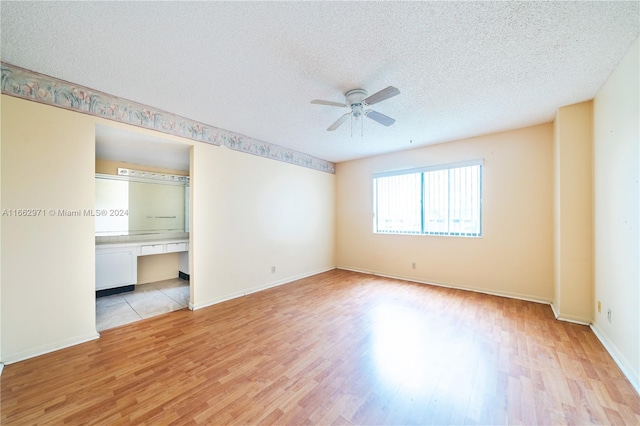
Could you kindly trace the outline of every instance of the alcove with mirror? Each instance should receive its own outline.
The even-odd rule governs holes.
[[[190,152],[191,146],[157,137],[143,131],[136,132],[117,127],[96,125],[95,205],[96,301],[96,329],[100,331],[154,315],[188,307],[190,300],[189,260]]]
[[[116,236],[159,235],[170,238],[174,235],[180,237],[189,232],[189,177],[183,176],[130,170],[118,167],[118,175],[96,174],[96,203],[95,210],[96,214],[95,223],[96,237]],[[142,176],[131,176],[132,172]]]

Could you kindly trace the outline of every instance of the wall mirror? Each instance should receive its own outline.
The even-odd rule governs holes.
[[[179,182],[147,179],[127,176],[96,174],[95,180],[96,188],[96,207],[95,216],[96,236],[139,235],[178,232],[189,232],[189,182]]]
[[[96,206],[95,226],[96,236],[112,236],[154,234],[181,233],[189,232],[189,178],[180,174],[188,175],[190,168],[190,145],[175,142],[153,135],[122,128],[97,124],[95,130],[96,166],[95,185]],[[157,170],[175,171],[176,175],[145,171],[146,167]],[[140,170],[124,169],[129,165],[139,166]]]

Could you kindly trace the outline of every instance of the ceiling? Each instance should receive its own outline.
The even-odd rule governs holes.
[[[552,121],[558,107],[592,99],[640,33],[640,2],[202,2],[1,2],[1,59],[6,62],[274,144],[337,162]],[[352,138],[348,122],[334,132],[325,131],[345,110],[335,107],[310,104],[314,98],[344,103],[344,92],[358,87],[373,93],[391,85],[400,89],[401,94],[375,105],[374,109],[398,120],[390,128],[366,119],[363,138],[357,131]]]
[[[114,161],[122,161],[134,164],[152,166],[173,170],[190,171],[190,145],[177,143],[161,138],[142,133],[128,131],[120,128],[101,125],[97,125],[95,138],[96,144],[96,158]]]

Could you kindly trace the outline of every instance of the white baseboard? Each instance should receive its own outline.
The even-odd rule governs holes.
[[[323,268],[315,271],[294,276],[289,277],[276,281],[271,282],[258,286],[249,288],[236,293],[234,293],[217,298],[207,300],[198,304],[189,303],[189,310],[195,310],[200,309],[227,301],[271,288],[290,283],[297,280],[315,275],[332,270],[337,268],[331,267]]]
[[[98,339],[100,335],[96,332],[86,334],[56,342],[51,344],[45,345],[29,350],[7,355],[3,360],[3,364],[7,365],[28,359],[63,349],[93,340]]]
[[[552,300],[535,296],[517,293],[501,292],[489,289],[461,286],[448,283],[444,283],[433,281],[427,281],[405,276],[399,276],[386,274],[376,271],[361,270],[347,267],[338,266],[337,269],[345,270],[355,272],[401,280],[440,287],[448,288],[485,294],[509,298],[537,303],[550,304]]]
[[[597,325],[593,323],[589,326],[598,339],[616,363],[624,375],[629,381],[640,396],[640,377],[634,376],[625,359],[619,352],[616,347],[597,326]]]
[[[551,302],[549,304],[553,312],[555,318],[558,319],[559,315],[559,313],[556,308],[554,304]]]
[[[574,317],[563,315],[561,315],[553,303],[554,302],[549,302],[551,308],[556,319],[561,321],[573,323],[581,325],[589,326],[591,325],[591,321],[587,319],[579,317]]]
[[[204,308],[230,300],[244,296],[246,294],[243,292],[237,292],[239,293],[234,293],[220,298],[210,299],[204,302],[198,304],[194,304],[189,301],[189,309],[193,311]]]
[[[556,319],[560,321],[572,323],[579,325],[588,326],[592,325],[591,324],[591,322],[586,320],[580,319],[574,319],[561,316],[556,317]]]
[[[4,366],[4,364],[2,363],[0,363],[0,376],[1,376]]]

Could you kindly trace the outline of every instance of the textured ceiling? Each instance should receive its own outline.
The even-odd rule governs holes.
[[[551,121],[558,107],[591,99],[613,71],[640,32],[640,2],[181,2],[1,2],[1,59],[9,63],[161,109],[238,133],[335,162]],[[402,94],[375,105],[374,109],[398,120],[389,128],[365,119],[364,137],[351,136],[348,123],[331,133],[324,130],[344,112],[340,108],[309,104],[313,98],[344,102],[344,91],[362,87],[372,93],[391,85],[398,87]]]
[[[95,138],[96,144],[96,157],[104,160],[125,161],[133,164],[154,166],[169,169],[184,171],[190,171],[190,146],[185,144],[177,144],[167,140],[141,133],[127,131],[120,128],[101,125],[97,125]]]

